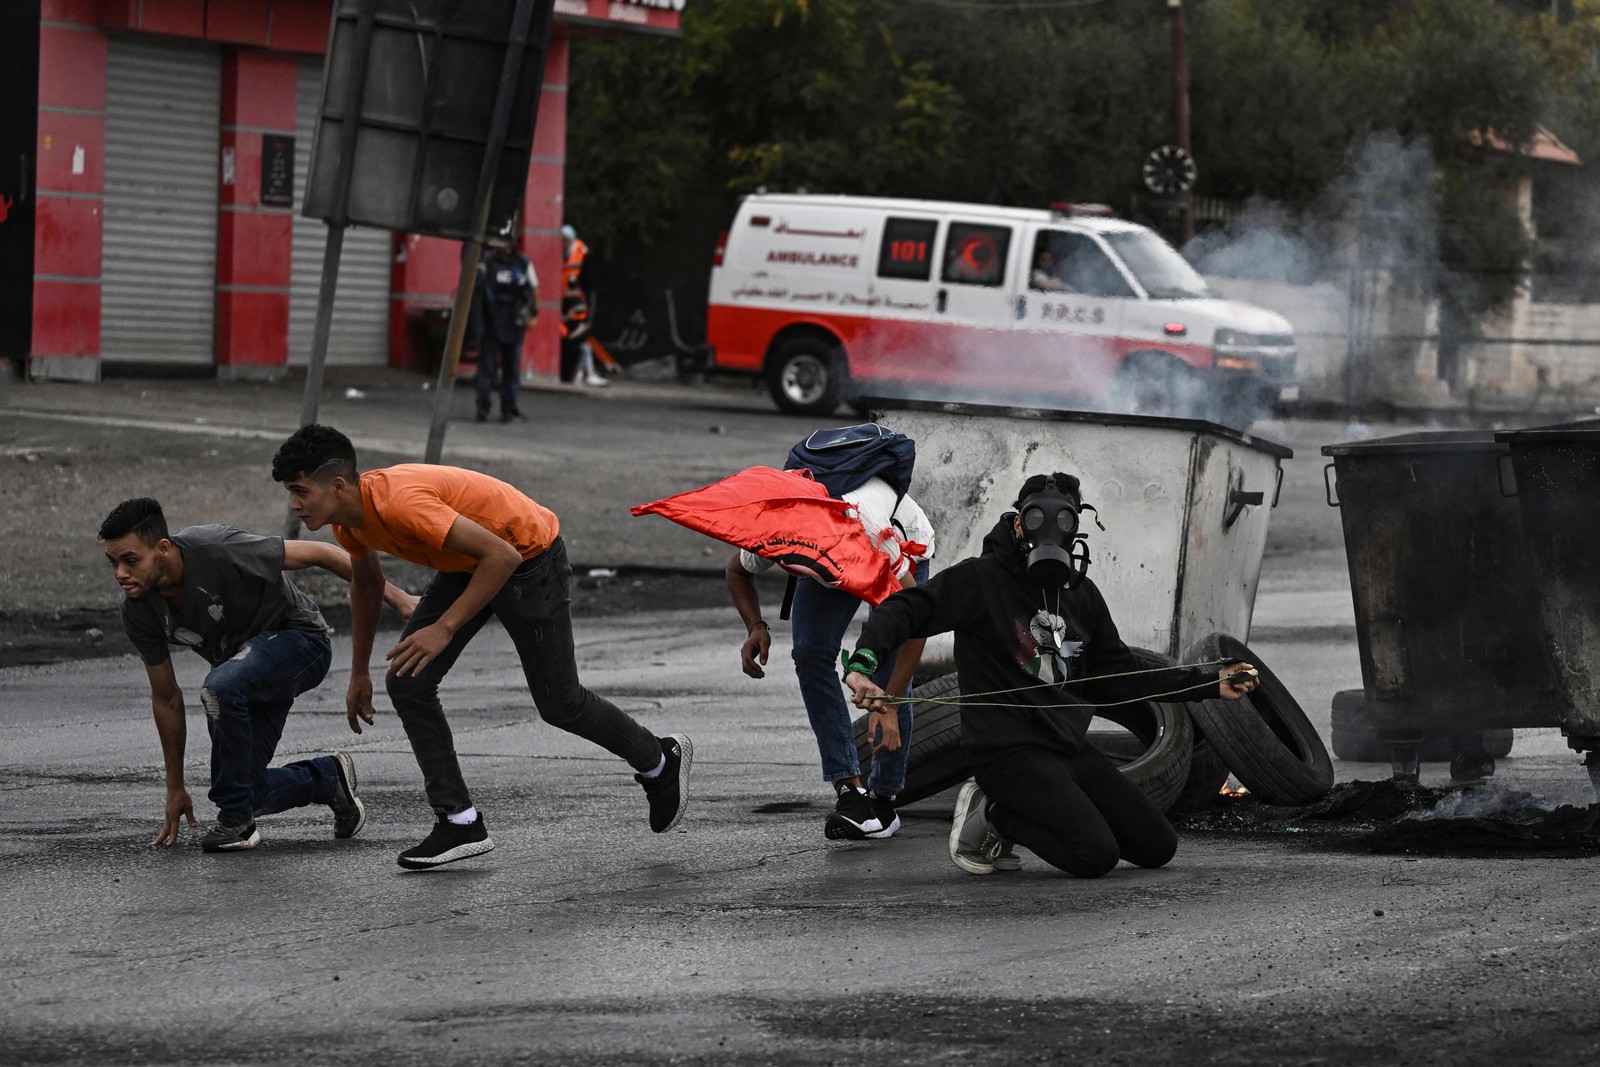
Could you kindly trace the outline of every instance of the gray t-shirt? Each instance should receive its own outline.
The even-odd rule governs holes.
[[[285,552],[282,538],[254,535],[222,524],[188,527],[169,538],[183,556],[183,605],[175,615],[157,590],[138,600],[124,598],[120,609],[126,633],[146,664],[157,665],[169,658],[168,646],[192,648],[213,666],[226,662],[251,638],[265,632],[292,630],[328,632],[328,627],[316,604],[283,573]]]

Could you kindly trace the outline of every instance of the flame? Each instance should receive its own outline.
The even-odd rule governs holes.
[[[1249,795],[1249,790],[1230,773],[1228,779],[1224,782],[1219,791],[1219,796],[1228,797],[1235,797]]]

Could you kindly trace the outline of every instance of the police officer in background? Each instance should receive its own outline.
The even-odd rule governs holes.
[[[537,279],[529,259],[515,250],[512,240],[506,236],[496,236],[489,241],[490,247],[480,263],[479,310],[480,335],[476,380],[476,418],[480,423],[488,419],[497,368],[500,375],[500,418],[502,422],[524,418],[518,408],[518,388],[521,350],[527,327],[537,316]]]

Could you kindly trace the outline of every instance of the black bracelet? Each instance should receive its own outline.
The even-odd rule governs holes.
[[[770,633],[770,626],[763,620],[759,619],[747,627],[747,635],[753,633],[754,627],[759,626],[766,628]]]

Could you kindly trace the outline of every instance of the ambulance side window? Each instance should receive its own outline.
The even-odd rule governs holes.
[[[952,222],[949,229],[941,277],[947,283],[996,287],[1004,283],[1005,266],[1011,235],[1010,227],[983,224]]]
[[[937,220],[914,219],[890,217],[886,219],[878,265],[878,276],[886,278],[927,281],[931,273],[931,257],[937,226]]]
[[[1091,236],[1060,230],[1047,230],[1040,233],[1035,249],[1032,283],[1035,288],[1058,288],[1064,291],[1099,297],[1133,298],[1135,294],[1118,269],[1115,263]]]

